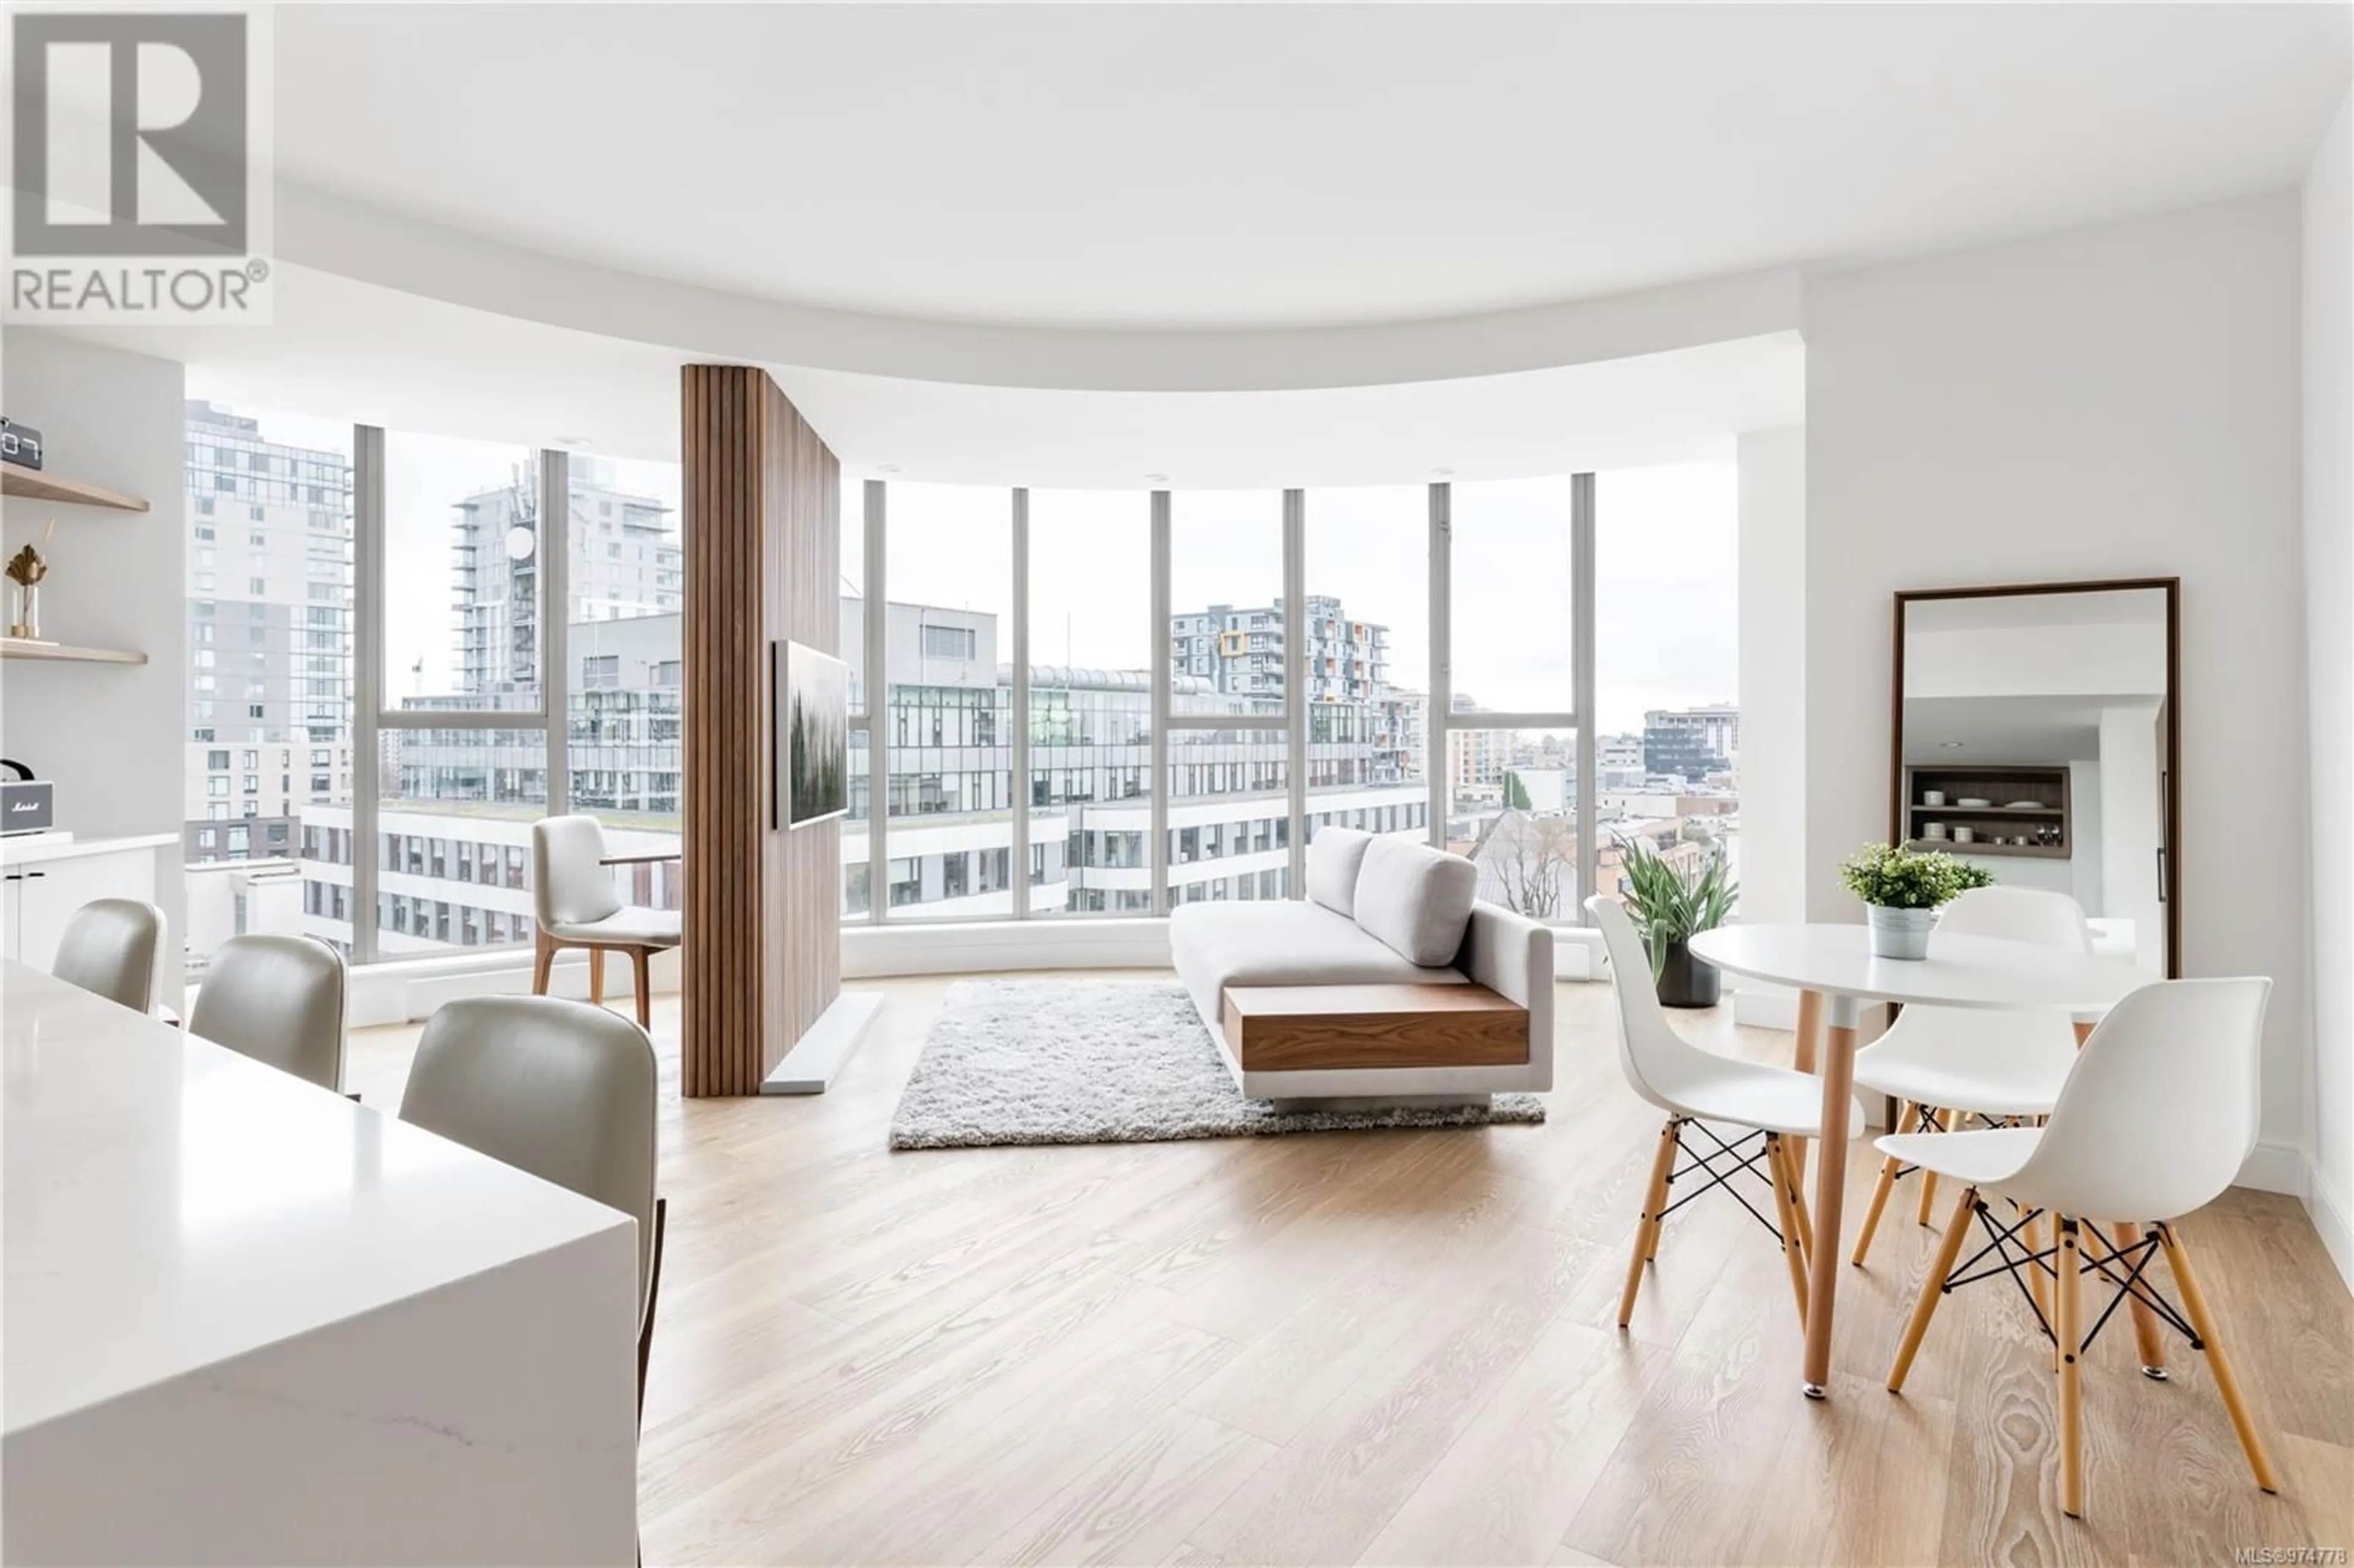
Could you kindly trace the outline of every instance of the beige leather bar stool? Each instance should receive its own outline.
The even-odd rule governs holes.
[[[419,1042],[398,1115],[407,1121],[635,1217],[639,1255],[638,1390],[641,1412],[658,1294],[666,1202],[656,1196],[656,1063],[645,1031],[605,1009],[552,998],[482,997],[450,1001],[433,1012]]]
[[[66,925],[50,970],[55,977],[140,1013],[152,1012],[164,922],[161,910],[151,903],[132,899],[111,898],[93,901],[78,909]]]
[[[323,942],[308,937],[250,935],[228,939],[217,951],[188,1016],[188,1033],[285,1071],[332,1092],[343,1091],[347,988],[345,964],[339,951]]]

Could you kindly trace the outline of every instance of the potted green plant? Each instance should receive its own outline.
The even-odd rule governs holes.
[[[1689,941],[1695,935],[1723,924],[1738,899],[1738,885],[1728,874],[1722,849],[1713,847],[1704,865],[1696,872],[1681,871],[1639,839],[1622,841],[1622,902],[1645,945],[1656,992],[1662,1005],[1681,1008],[1709,1007],[1718,1003],[1721,981],[1718,969],[1690,952]]]
[[[1937,910],[1962,892],[1995,882],[1989,872],[1940,852],[1918,852],[1902,845],[1865,844],[1838,867],[1843,884],[1867,906],[1874,957],[1904,960],[1925,960]]]

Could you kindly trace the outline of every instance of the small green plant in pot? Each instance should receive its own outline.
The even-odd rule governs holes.
[[[1727,873],[1722,848],[1712,851],[1705,865],[1695,874],[1680,870],[1640,840],[1623,840],[1622,903],[1644,943],[1657,995],[1664,1006],[1690,1008],[1714,1006],[1720,996],[1720,975],[1716,968],[1689,951],[1691,937],[1723,924],[1738,900],[1738,885]]]
[[[1839,866],[1841,882],[1867,906],[1874,957],[1914,961],[1926,959],[1929,938],[1939,908],[1964,891],[1991,885],[1995,879],[1989,872],[1939,852],[1917,852],[1903,846],[1874,843],[1865,845]]]

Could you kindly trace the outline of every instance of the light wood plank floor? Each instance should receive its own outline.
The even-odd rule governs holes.
[[[1897,1330],[1936,1242],[1901,1188],[1869,1267],[1845,1272],[1832,1401],[1799,1398],[1799,1340],[1784,1266],[1765,1233],[1721,1195],[1672,1217],[1628,1334],[1613,1320],[1658,1117],[1620,1082],[1606,986],[1562,988],[1556,1087],[1547,1126],[1117,1146],[889,1153],[885,1128],[949,980],[889,981],[883,1021],[826,1097],[684,1102],[676,1097],[675,998],[658,1002],[669,1248],[642,1452],[642,1515],[648,1563],[2232,1563],[2235,1548],[2354,1546],[2354,1309],[2296,1202],[2237,1191],[2182,1227],[2285,1481],[2277,1499],[2254,1489],[2205,1367],[2177,1340],[2170,1385],[2137,1376],[2122,1312],[2094,1346],[2086,1380],[2087,1520],[2058,1513],[2051,1361],[2016,1290],[2001,1279],[1956,1293],[1941,1309],[1903,1398],[1882,1386]],[[395,1107],[417,1029],[355,1034],[352,1081],[372,1106]],[[1717,1050],[1787,1056],[1788,1039],[1702,1012],[1678,1023]],[[1877,1168],[1867,1150],[1851,1161],[1850,1225]]]

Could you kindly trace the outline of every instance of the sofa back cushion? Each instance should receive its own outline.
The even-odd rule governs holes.
[[[1309,899],[1342,916],[1353,918],[1355,890],[1371,834],[1363,831],[1328,825],[1317,830],[1306,851],[1306,882]]]
[[[1479,871],[1470,860],[1398,838],[1385,836],[1373,839],[1366,845],[1355,889],[1353,916],[1361,927],[1419,967],[1442,967],[1451,964],[1460,948],[1476,895]]]

